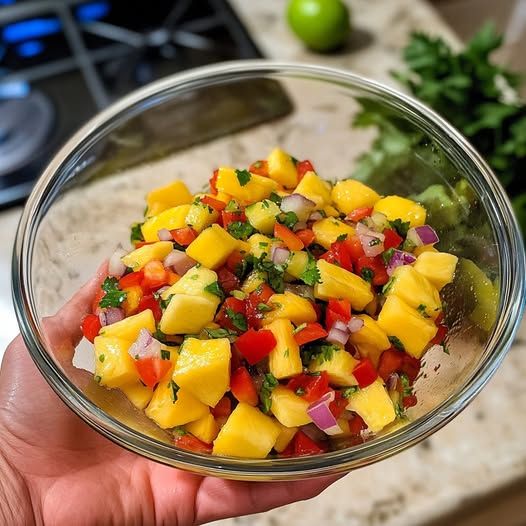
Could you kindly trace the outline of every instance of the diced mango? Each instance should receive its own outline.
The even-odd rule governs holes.
[[[308,255],[305,251],[292,251],[287,264],[286,272],[295,278],[299,279],[306,269],[309,260]]]
[[[139,410],[143,410],[147,406],[151,399],[153,395],[153,391],[149,388],[143,385],[140,381],[136,381],[136,382],[129,384],[124,385],[120,387],[121,391],[123,392],[133,405],[137,407]]]
[[[328,250],[330,247],[340,236],[345,235],[350,238],[355,232],[354,228],[340,220],[330,217],[328,217],[315,222],[312,227],[313,232],[315,236],[315,242],[319,244]]]
[[[226,261],[228,257],[238,246],[238,241],[225,230],[217,224],[213,224],[201,232],[197,238],[187,247],[186,251],[187,255],[210,269],[216,269],[222,266]]]
[[[255,291],[261,284],[265,282],[265,278],[262,272],[256,271],[252,271],[245,279],[242,286],[242,291],[247,294]]]
[[[193,296],[186,294],[176,294],[170,301],[161,318],[159,327],[162,332],[169,335],[184,334],[196,334],[200,332],[202,328],[213,320],[217,307],[217,301],[213,301],[201,296]]]
[[[141,227],[142,234],[146,242],[152,242],[159,241],[158,230],[165,229],[171,230],[186,227],[186,217],[191,205],[184,204],[171,208],[167,209],[158,214],[147,219]]]
[[[121,306],[125,312],[126,316],[129,316],[135,312],[138,307],[141,300],[143,296],[143,289],[139,286],[134,286],[123,289],[124,292],[126,292],[126,298]]]
[[[364,309],[366,305],[373,300],[373,295],[370,284],[358,276],[338,266],[332,264],[321,259],[316,263],[320,274],[321,282],[314,285],[314,294],[316,298],[327,301],[331,298],[335,298],[340,299],[345,298],[350,301],[353,309],[360,311]]]
[[[347,179],[349,180],[340,181],[335,184],[332,190],[331,197],[338,209],[345,214],[348,214],[357,208],[368,207],[373,207],[380,197],[373,189],[356,180]]]
[[[267,158],[269,177],[281,185],[286,188],[293,188],[297,185],[298,179],[297,169],[290,155],[279,148],[275,148],[269,155]]]
[[[262,234],[253,234],[248,240],[250,247],[250,254],[257,258],[261,257],[263,253],[270,255],[272,250],[273,242],[270,238]]]
[[[187,424],[184,429],[205,443],[210,444],[214,441],[219,432],[219,426],[211,413],[209,413],[196,420]]]
[[[95,376],[100,378],[100,384],[112,388],[118,387],[138,381],[139,377],[133,359],[128,352],[131,343],[126,339],[113,336],[97,336],[94,341],[95,363]]]
[[[167,209],[180,205],[188,204],[192,202],[193,198],[184,182],[177,180],[167,185],[150,191],[146,198],[148,207],[147,209],[146,216],[149,217],[157,215]]]
[[[172,294],[184,294],[194,296],[200,296],[207,299],[216,304],[216,308],[219,304],[220,300],[218,296],[206,291],[205,292],[205,287],[217,281],[218,277],[215,272],[202,266],[195,266],[190,269],[173,285],[164,291],[161,295],[162,299],[167,300]]]
[[[386,216],[389,221],[400,219],[405,222],[409,222],[411,227],[421,226],[425,224],[426,218],[426,211],[424,207],[409,199],[394,195],[385,197],[376,202],[374,206],[374,211],[382,213]]]
[[[436,252],[423,252],[418,256],[413,268],[424,276],[440,291],[444,286],[453,281],[454,275],[458,260],[457,256],[448,253]]]
[[[235,169],[224,167],[218,168],[218,174],[216,182],[216,187],[219,192],[223,192],[230,195],[244,204],[252,203],[267,198],[272,192],[276,190],[278,186],[276,182],[272,179],[254,174],[250,174],[250,179],[242,185],[240,181],[244,182],[243,176],[238,177]]]
[[[151,333],[155,332],[155,320],[151,309],[146,310],[117,322],[113,324],[102,327],[100,334],[101,336],[110,337],[117,337],[126,340],[131,344],[136,340],[141,329],[145,328]]]
[[[440,313],[442,308],[439,293],[433,284],[413,267],[409,265],[405,265],[399,267],[394,270],[391,276],[392,282],[386,293],[387,296],[396,295],[411,307],[418,310],[423,316],[435,319]]]
[[[364,323],[363,327],[355,333],[351,333],[349,340],[357,349],[362,357],[368,357],[372,360],[374,365],[377,366],[380,355],[383,351],[391,347],[391,345],[386,334],[374,319],[367,315],[359,315],[355,317],[361,319]]]
[[[199,233],[218,219],[219,215],[217,211],[201,202],[196,200],[189,208],[185,219],[185,223]]]
[[[378,379],[368,386],[357,391],[350,396],[347,409],[356,412],[364,421],[370,430],[376,433],[395,420],[396,416],[393,404],[381,380]]]
[[[225,338],[206,340],[201,340],[194,338],[187,338],[179,349],[179,356],[173,374],[173,379],[180,387],[184,388],[202,402],[212,407],[216,405],[229,388],[230,374],[230,363],[231,353],[229,340]]]
[[[294,338],[293,333],[293,326],[289,319],[276,319],[265,327],[273,333],[277,343],[275,347],[269,354],[269,368],[271,373],[278,379],[288,378],[296,375],[302,373],[302,365],[299,347]]]
[[[264,200],[246,207],[245,212],[248,222],[257,230],[265,234],[272,234],[276,220],[276,216],[281,212],[277,204],[269,200]]]
[[[171,428],[194,421],[204,416],[209,413],[209,408],[204,404],[183,388],[178,388],[177,384],[170,379],[159,383],[153,394],[153,396],[145,411],[146,416],[152,419],[163,429]]]
[[[169,241],[161,241],[151,244],[142,246],[126,255],[121,258],[122,262],[128,267],[135,271],[141,270],[148,262],[155,260],[163,260],[173,249],[173,243]]]
[[[299,325],[306,322],[314,322],[318,318],[311,302],[304,298],[286,290],[283,294],[274,294],[269,298],[268,305],[274,309],[264,314],[263,324],[268,324],[279,318],[284,318],[289,320],[296,325]]]
[[[294,437],[298,430],[298,427],[287,427],[281,424],[277,419],[273,419],[274,423],[279,427],[280,433],[278,437],[274,446],[275,451],[279,453],[285,450]]]
[[[291,390],[280,385],[273,389],[271,395],[271,410],[276,419],[284,426],[291,428],[297,427],[308,424],[312,421],[307,412],[309,404],[306,400],[298,396]]]
[[[438,250],[432,245],[421,245],[423,246],[415,247],[413,251],[413,255],[416,257],[420,256],[422,253],[427,252],[438,252]]]
[[[327,371],[330,383],[339,386],[350,386],[357,385],[357,381],[352,373],[358,362],[351,354],[343,349],[333,350],[327,358],[322,354],[312,360],[309,366],[309,371],[316,372]]]
[[[326,205],[321,209],[325,214],[327,217],[332,218],[336,218],[340,216],[340,213],[334,206],[330,205]]]
[[[294,192],[302,195],[316,204],[316,209],[322,209],[327,205],[331,205],[331,186],[329,182],[322,180],[314,171],[308,171],[300,181]]]
[[[214,442],[213,454],[218,455],[260,459],[265,458],[274,446],[280,433],[280,429],[269,416],[264,415],[261,411],[245,403],[239,403],[231,414]]]
[[[423,318],[418,311],[408,305],[396,295],[390,295],[387,298],[378,317],[378,323],[388,336],[395,336],[402,344],[406,352],[412,356],[420,358],[429,342],[436,335],[437,329],[432,319]]]

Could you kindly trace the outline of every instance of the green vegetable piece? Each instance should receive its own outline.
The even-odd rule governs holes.
[[[119,289],[119,284],[117,278],[113,277],[106,277],[101,287],[105,294],[101,300],[100,299],[99,306],[102,308],[115,307],[119,307],[126,298],[127,297],[127,293]]]

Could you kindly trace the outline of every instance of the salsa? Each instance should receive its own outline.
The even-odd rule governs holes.
[[[299,161],[277,147],[265,160],[256,161],[246,169],[219,167],[210,178],[209,191],[192,195],[181,180],[149,192],[144,220],[131,228],[132,250],[118,249],[110,259],[106,278],[89,314],[82,322],[83,335],[94,344],[96,381],[109,389],[121,389],[131,402],[162,428],[173,433],[174,446],[197,452],[257,459],[317,454],[363,442],[405,418],[405,411],[419,402],[413,388],[424,353],[435,344],[446,348],[447,331],[440,292],[453,279],[458,258],[433,248],[439,240],[434,228],[426,223],[426,209],[419,203],[397,195],[383,196],[352,178],[332,184],[320,178],[310,160]]]

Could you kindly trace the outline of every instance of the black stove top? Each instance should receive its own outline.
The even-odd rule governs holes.
[[[124,94],[161,77],[192,67],[225,60],[257,57],[261,55],[226,0],[152,0],[148,1],[110,0],[0,0],[0,208],[21,201],[28,195],[36,178],[46,163],[65,140],[91,116]]]

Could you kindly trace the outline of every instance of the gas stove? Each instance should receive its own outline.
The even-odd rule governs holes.
[[[261,57],[260,53],[234,12],[225,0],[160,0],[132,2],[128,0],[0,0],[0,208],[25,199],[46,163],[65,140],[91,116],[128,92],[162,77],[188,68],[226,60]]]

